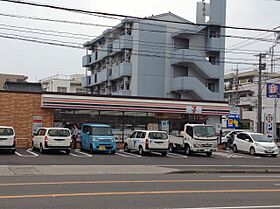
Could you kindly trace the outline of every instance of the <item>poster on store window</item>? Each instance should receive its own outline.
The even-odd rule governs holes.
[[[41,128],[43,124],[42,121],[42,116],[32,116],[32,134],[38,133],[37,132],[37,131],[40,126]]]

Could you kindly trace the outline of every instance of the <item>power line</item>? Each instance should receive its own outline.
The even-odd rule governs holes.
[[[181,24],[186,25],[201,26],[205,26],[207,27],[212,25],[210,24],[202,24],[187,22],[176,21],[166,20],[157,19],[152,17],[143,17],[145,18],[135,16],[112,13],[104,12],[99,12],[82,9],[78,9],[48,4],[31,2],[26,1],[14,0],[0,0],[0,1],[27,5],[31,6],[48,8],[57,10],[61,10],[65,11],[72,12],[89,15],[99,15],[103,16],[107,18],[117,17],[124,18],[128,18],[140,20],[149,20],[158,22],[173,23]],[[257,28],[243,27],[233,26],[219,25],[219,27],[223,28],[239,30],[259,31],[262,32],[271,32],[275,33],[276,32],[280,32],[280,31],[276,30]]]

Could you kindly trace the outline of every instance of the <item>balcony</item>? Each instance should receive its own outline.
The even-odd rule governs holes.
[[[133,37],[130,35],[122,35],[120,38],[120,39],[114,41],[113,44],[113,53],[116,53],[122,51],[124,49],[132,49],[132,47]]]
[[[99,84],[108,80],[108,73],[107,69],[105,69],[101,70],[101,71],[97,73],[97,80],[96,84]]]
[[[240,106],[252,106],[252,107],[256,106],[257,102],[256,98],[248,97],[240,97],[239,107]]]
[[[91,81],[91,76],[84,76],[86,77],[82,77],[82,81],[81,84],[83,88],[88,87]]]
[[[112,95],[126,96],[131,96],[131,90],[119,90],[121,91],[113,92],[112,91]]]
[[[194,77],[178,77],[171,80],[171,91],[180,92],[192,92],[196,94],[199,97],[204,100],[220,100],[220,95],[219,93],[210,91],[203,83],[196,78]]]
[[[221,46],[221,39],[219,38],[208,38],[206,42],[206,47],[207,51],[220,51],[222,47]]]
[[[91,60],[91,56],[89,55],[85,55],[84,57],[83,55],[82,62],[82,67],[89,67],[90,65]]]
[[[119,65],[112,68],[112,74],[111,79],[113,80],[126,76],[131,76],[132,74],[132,63],[120,63]]]
[[[212,79],[219,79],[222,75],[222,71],[220,71],[220,66],[211,64],[207,59],[202,57],[202,55],[199,51],[187,49],[180,49],[173,52],[172,61],[170,62],[174,65],[185,65],[187,64],[192,67],[197,71],[201,73],[205,78]]]

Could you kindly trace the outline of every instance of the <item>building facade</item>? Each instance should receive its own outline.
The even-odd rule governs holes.
[[[82,74],[67,75],[57,74],[58,75],[51,76],[40,81],[42,85],[43,90],[49,92],[72,93],[85,93],[86,91],[86,89],[82,87]]]
[[[235,106],[240,107],[240,111],[243,127],[257,131],[257,113],[258,81],[258,70],[251,70],[253,71],[243,72],[237,75],[233,73],[225,75],[225,98],[230,104]],[[262,113],[262,122],[264,122],[265,115],[269,113],[273,115],[274,109],[274,99],[266,97],[266,83],[276,83],[280,84],[280,73],[275,73],[263,72],[262,75]],[[278,101],[277,112],[277,131],[278,137],[280,132],[280,104]]]
[[[219,25],[225,25],[226,11],[226,0],[210,0],[210,4],[201,2],[197,3],[197,16],[195,25],[191,22],[173,14],[169,13],[153,16],[144,20],[126,18],[118,25],[105,31],[99,37],[85,43],[86,53],[82,60],[82,65],[86,68],[86,72],[82,82],[84,87],[94,94],[99,94],[133,96],[140,96],[174,98],[201,100],[223,100],[224,68],[225,30]]]
[[[0,73],[0,90],[3,90],[4,89],[4,85],[6,81],[15,82],[26,82],[28,78],[28,77],[24,75],[8,74]]]

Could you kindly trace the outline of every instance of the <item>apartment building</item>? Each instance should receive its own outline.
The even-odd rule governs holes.
[[[224,59],[225,37],[225,29],[220,27],[220,25],[225,25],[226,13],[226,0],[210,0],[210,3],[200,2],[197,3],[197,10],[196,25],[189,21],[172,13],[166,13],[150,17],[146,19],[132,19],[126,18],[121,21],[121,23],[112,28],[105,31],[98,37],[85,43],[86,54],[82,59],[82,66],[86,68],[86,72],[82,82],[82,86],[87,88],[90,93],[95,94],[154,97],[188,99],[191,100],[224,100]]]
[[[61,74],[57,74],[43,79],[41,80],[40,81],[42,85],[43,90],[48,92],[48,91],[52,92],[69,93],[86,93],[86,89],[82,87],[82,78],[83,74],[65,75]]]
[[[239,73],[237,77],[235,73],[226,74],[224,79],[225,83],[225,99],[232,105],[240,107],[240,111],[242,123],[244,128],[253,129],[255,132],[257,129],[257,108],[258,86],[258,70],[250,70],[252,71],[243,72]],[[280,73],[263,72],[262,77],[262,104],[263,110],[262,121],[264,121],[264,117],[266,113],[273,113],[274,103],[274,98],[266,98],[266,83],[280,83]],[[277,114],[277,129],[278,137],[280,132],[280,104],[278,101]]]

